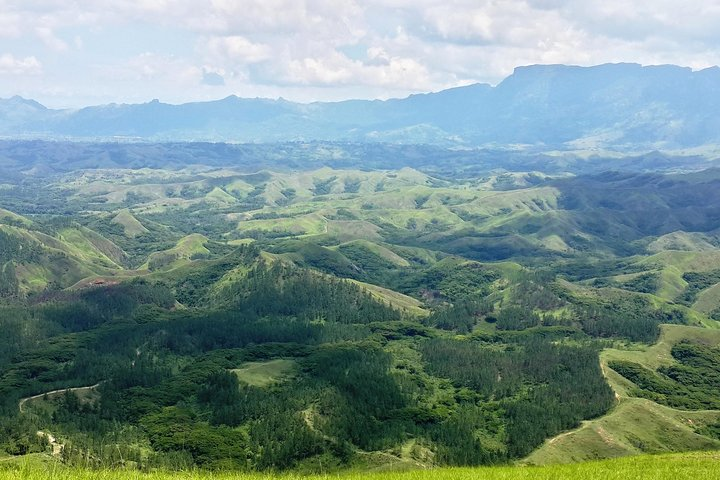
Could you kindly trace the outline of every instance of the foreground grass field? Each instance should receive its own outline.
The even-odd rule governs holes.
[[[596,480],[620,479],[625,480],[648,479],[661,480],[702,479],[707,480],[720,479],[720,452],[652,456],[650,455],[576,464],[533,467],[452,468],[401,472],[350,472],[337,475],[319,475],[309,476],[262,474],[191,472],[165,472],[143,473],[132,471],[104,470],[98,471],[69,468],[38,456],[28,457],[22,460],[0,461],[0,478],[30,480],[49,479],[66,480],[169,480],[173,479],[188,480],[266,480],[274,479],[289,480],[299,479],[310,480],[331,479],[346,480],[365,479],[372,480],[479,479],[496,480],[553,479]]]

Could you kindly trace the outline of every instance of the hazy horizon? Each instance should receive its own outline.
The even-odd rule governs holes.
[[[374,100],[383,101],[405,99],[414,95],[420,95],[438,93],[446,90],[477,85],[488,85],[492,87],[497,87],[513,73],[495,83],[481,82],[475,82],[434,90],[413,92],[403,95],[384,97],[371,97],[367,98],[357,97],[340,98],[327,100],[317,99],[295,100],[279,96],[274,97],[266,96],[245,97],[236,93],[231,93],[222,97],[183,101],[165,101],[159,98],[140,99],[135,102],[128,102],[110,101],[105,103],[85,104],[70,106],[47,104],[37,99],[10,92],[4,97],[0,97],[0,100],[9,100],[18,97],[28,101],[35,101],[50,109],[65,110],[70,110],[82,108],[115,104],[120,105],[146,104],[156,102],[169,105],[181,105],[191,103],[221,101],[233,97],[244,99],[255,99],[275,101],[283,100],[288,102],[306,105],[317,103],[338,103],[347,101]],[[708,69],[719,68],[718,64],[700,68],[693,68],[688,66],[669,64],[639,64],[631,62],[619,62],[594,65],[546,64],[518,65],[515,69],[534,67],[550,67],[559,66],[589,68],[607,65],[639,65],[643,67],[658,67],[669,66],[689,69],[696,72]]]
[[[106,1],[59,2],[6,0],[0,3],[0,97],[23,96],[53,108],[119,103],[141,103],[154,99],[173,104],[220,99],[234,94],[240,97],[280,98],[301,102],[396,98],[476,83],[496,84],[520,65],[547,64],[597,65],[606,63],[673,64],[699,69],[720,64],[717,25],[720,20],[720,2],[686,2],[681,10],[667,0],[646,5],[629,5],[620,1],[512,0],[505,2],[372,0],[367,2],[283,1],[174,0],[125,3]]]

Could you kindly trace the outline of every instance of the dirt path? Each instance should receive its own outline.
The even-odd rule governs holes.
[[[52,396],[60,394],[68,391],[72,392],[85,391],[85,390],[89,391],[93,390],[101,384],[99,383],[91,386],[81,387],[75,387],[55,390],[28,397],[21,399],[18,405],[20,413],[23,413],[23,409],[25,404],[29,401],[42,398],[47,395],[48,396]]]
[[[575,429],[562,433],[552,438],[548,441],[548,444],[551,445],[565,437],[573,434],[581,430],[586,427],[588,423],[587,421],[583,421],[580,426]]]
[[[380,456],[392,461],[391,463],[404,464],[410,463],[419,468],[427,469],[429,466],[420,462],[415,459],[403,458],[384,451],[366,451],[353,446],[353,450],[356,454],[368,456]],[[311,405],[310,407],[302,411],[303,420],[311,431],[322,437],[326,441],[333,443],[338,443],[338,440],[323,433],[323,432],[316,428],[313,419],[315,405]]]
[[[37,433],[38,437],[42,437],[46,438],[52,449],[52,456],[59,457],[62,453],[63,447],[64,449],[64,444],[60,443],[55,436],[48,432],[38,431]]]
[[[585,428],[593,421],[591,420],[587,420],[581,422],[580,426],[574,429],[560,434],[548,440],[547,442],[550,446],[556,442]],[[608,381],[608,385],[610,385],[609,377],[608,379],[606,368],[602,361],[600,361],[600,366],[601,372],[604,378]],[[602,432],[598,432],[608,444],[607,434],[604,431]],[[614,398],[618,401],[620,400],[619,394],[613,389]]]

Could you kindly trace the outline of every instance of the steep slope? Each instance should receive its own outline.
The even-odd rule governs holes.
[[[128,209],[123,209],[112,218],[112,222],[123,227],[123,231],[126,236],[132,238],[150,231],[140,222],[136,219]]]
[[[95,232],[77,225],[62,228],[53,235],[17,226],[0,225],[0,264],[2,264],[2,276],[3,292],[8,295],[23,295],[44,290],[49,287],[64,288],[74,284],[84,278],[95,275],[109,275],[122,268],[121,264],[125,258],[124,252],[114,244]]]

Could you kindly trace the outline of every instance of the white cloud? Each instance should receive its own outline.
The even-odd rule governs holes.
[[[37,75],[42,73],[42,66],[35,56],[26,57],[21,59],[15,57],[11,54],[0,55],[0,75]]]
[[[426,67],[412,58],[389,56],[381,49],[373,48],[368,53],[368,61],[364,62],[350,59],[336,51],[326,56],[318,58],[310,57],[291,61],[286,65],[277,68],[268,76],[284,84],[291,85],[296,84],[318,86],[349,86],[384,87],[392,89],[411,91],[423,91],[431,89],[435,86]]]
[[[21,16],[13,13],[4,12],[0,11],[0,37],[16,37],[21,34],[21,30],[20,26],[21,22]]]
[[[38,27],[34,30],[36,34],[47,47],[56,52],[63,52],[67,50],[68,46],[66,42],[56,36],[52,29],[45,27]]]
[[[153,88],[156,92],[162,90],[163,86],[175,88],[189,88],[201,82],[203,75],[203,70],[178,57],[158,55],[151,52],[145,52],[120,63],[112,63],[98,68],[97,74],[103,82],[113,84],[117,86],[125,84],[134,88]]]
[[[206,54],[214,58],[219,61],[226,61],[231,63],[248,64],[261,62],[272,58],[272,48],[265,44],[252,42],[240,35],[233,35],[222,37],[212,37],[201,43],[201,50]]]
[[[45,92],[62,80],[67,91],[86,79],[90,86],[102,81],[104,90],[120,99],[144,94],[149,97],[171,91],[174,98],[192,98],[199,93],[190,87],[209,83],[207,94],[217,94],[220,89],[259,92],[273,96],[335,98],[341,93],[370,97],[437,89],[479,81],[497,83],[519,65],[538,63],[567,63],[589,65],[608,62],[675,63],[698,68],[720,63],[720,0],[707,0],[632,2],[621,0],[133,0],[0,0],[0,37],[24,47],[6,46],[24,58],[4,57],[2,71],[45,72]],[[125,29],[144,29],[145,44],[139,46],[123,36]],[[160,48],[151,39],[168,33],[182,41]],[[58,51],[73,62],[56,61]],[[225,86],[215,76],[208,80],[208,72],[222,76]],[[87,65],[87,69],[70,69],[69,65]]]

